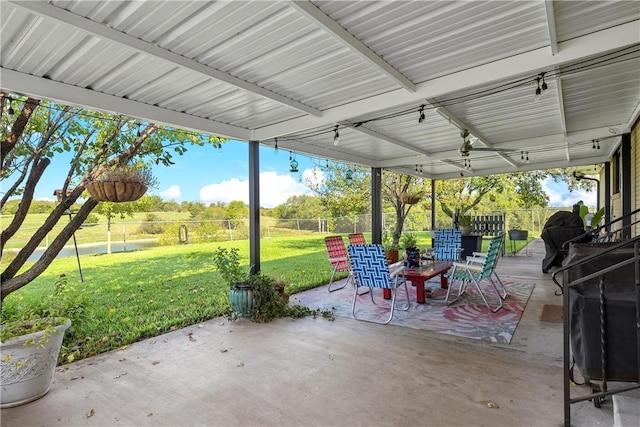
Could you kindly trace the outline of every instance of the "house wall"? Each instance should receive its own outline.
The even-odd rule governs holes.
[[[631,128],[630,140],[631,144],[630,155],[630,199],[629,204],[631,212],[640,208],[640,120]],[[622,182],[623,178],[620,170],[623,166],[623,161],[622,156],[617,164],[618,169],[616,169],[615,154],[610,160],[610,174],[609,179],[611,184],[610,197],[611,221],[620,218],[623,214],[623,186],[627,184]],[[631,227],[630,232],[632,237],[640,234],[640,223]],[[621,181],[619,187],[619,191],[614,193],[614,182],[618,173]],[[604,206],[605,200],[604,188],[599,195],[601,206]],[[621,221],[612,225],[612,230],[622,229],[623,225]],[[605,177],[605,170],[603,167],[600,172],[600,181],[604,183]],[[640,220],[640,215],[637,214],[632,217],[630,222],[633,223]]]

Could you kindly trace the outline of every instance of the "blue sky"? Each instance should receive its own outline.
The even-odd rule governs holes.
[[[159,181],[159,188],[151,190],[151,194],[160,195],[164,200],[187,201],[200,201],[205,203],[220,202],[228,203],[233,200],[248,202],[248,144],[243,142],[229,141],[220,149],[209,147],[190,147],[187,153],[173,158],[175,163],[172,167],[157,166],[152,170]],[[260,147],[261,178],[261,206],[266,207],[273,207],[284,202],[292,195],[311,194],[310,190],[303,184],[302,174],[310,171],[318,161],[303,155],[296,155],[296,159],[299,163],[299,173],[289,173],[289,151],[281,149],[277,151],[270,147]],[[596,207],[595,194],[582,191],[569,192],[564,184],[547,180],[542,184],[550,198],[550,205],[567,207],[582,199],[589,207]],[[35,195],[37,199],[54,200],[53,191],[62,186],[68,164],[68,157],[56,156],[43,177]]]

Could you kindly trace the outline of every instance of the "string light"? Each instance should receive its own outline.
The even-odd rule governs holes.
[[[537,87],[535,91],[535,98],[534,98],[536,101],[540,99],[542,95],[542,91],[540,86],[540,82],[541,78],[540,77],[536,77],[535,79],[537,83]]]
[[[599,150],[600,148],[599,140],[592,140],[592,149],[595,150]]]
[[[9,107],[7,111],[10,116],[14,116],[15,114],[15,112],[12,106],[12,100],[13,99],[9,98]]]
[[[339,130],[338,132],[339,125],[336,125],[335,128],[334,132],[334,136],[333,145],[335,146],[339,145],[340,140],[339,137]]]
[[[537,84],[537,87],[535,91],[535,99],[536,101],[540,99],[546,92],[548,88],[548,86],[545,80],[545,76],[546,72],[540,72],[537,77],[536,76],[534,80],[535,80]]]
[[[278,139],[277,137],[273,140],[275,140],[275,143],[274,148],[277,153],[278,149]]]
[[[425,116],[424,111],[425,106],[424,104],[420,106],[419,113],[419,118],[418,123],[421,127],[423,125],[425,120]]]

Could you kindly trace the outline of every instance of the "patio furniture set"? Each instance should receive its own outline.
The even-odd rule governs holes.
[[[325,242],[333,270],[328,287],[330,293],[346,287],[350,282],[354,288],[352,311],[354,318],[384,324],[389,323],[393,317],[396,306],[398,289],[404,288],[407,302],[399,310],[407,311],[412,307],[407,286],[407,280],[416,288],[416,303],[425,304],[430,288],[425,293],[426,281],[440,275],[440,287],[447,290],[444,304],[451,305],[463,297],[470,285],[476,289],[488,309],[494,313],[503,308],[503,301],[507,295],[506,289],[495,271],[496,265],[503,248],[505,239],[504,233],[490,238],[490,243],[487,252],[474,252],[465,259],[461,259],[461,232],[456,229],[432,230],[434,246],[421,254],[419,266],[410,266],[405,260],[390,264],[386,258],[381,244],[367,244],[362,232],[348,235],[349,244],[347,248],[341,236],[327,236]],[[389,316],[382,322],[361,317],[356,314],[359,290],[366,287],[372,303],[378,307],[389,308]],[[373,289],[381,287],[384,299],[391,300],[388,304],[382,305],[375,301]],[[337,272],[348,272],[347,280],[337,287],[334,279]],[[495,302],[492,307],[486,294],[487,290],[495,294]]]

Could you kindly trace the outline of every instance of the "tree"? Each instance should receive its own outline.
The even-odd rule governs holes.
[[[542,187],[541,181],[549,175],[543,171],[533,171],[508,174],[477,177],[470,177],[437,181],[436,186],[436,198],[439,203],[444,214],[453,219],[456,212],[460,215],[464,215],[482,206],[484,198],[489,194],[501,194],[513,202],[511,207],[530,208],[537,206],[546,206],[549,200]],[[503,208],[507,207],[503,200],[501,204]]]
[[[370,179],[369,172],[366,168],[334,162],[327,162],[325,168],[315,168],[312,175],[305,177],[305,183],[320,200],[324,207],[332,218],[358,215],[368,212],[370,208],[370,198],[368,190],[370,186]]]
[[[220,146],[223,140],[215,136],[201,135],[180,131],[154,123],[145,123],[136,119],[83,110],[37,99],[0,93],[2,135],[1,140],[0,175],[10,182],[0,200],[0,210],[13,197],[20,196],[20,203],[11,222],[3,229],[0,238],[0,255],[6,242],[12,238],[23,223],[32,203],[35,190],[44,172],[54,159],[64,154],[69,165],[65,179],[60,184],[62,198],[39,228],[35,230],[27,242],[12,261],[8,263],[0,275],[1,299],[32,281],[47,268],[72,235],[82,224],[99,202],[89,196],[49,245],[38,261],[25,269],[25,263],[46,236],[83,194],[87,183],[106,170],[129,164],[141,166],[155,164],[172,165],[172,155],[184,153],[189,144]],[[20,110],[17,115],[9,115],[5,105],[8,99],[12,107]]]
[[[395,222],[392,234],[392,246],[398,247],[406,219],[411,210],[416,205],[405,203],[406,196],[411,195],[421,198],[430,191],[424,186],[426,185],[424,179],[410,175],[405,175],[394,172],[384,171],[382,178],[382,198],[392,205],[395,212]]]
[[[321,201],[318,197],[306,195],[296,195],[288,198],[286,202],[273,208],[271,215],[281,219],[306,219],[323,218],[327,216]]]

